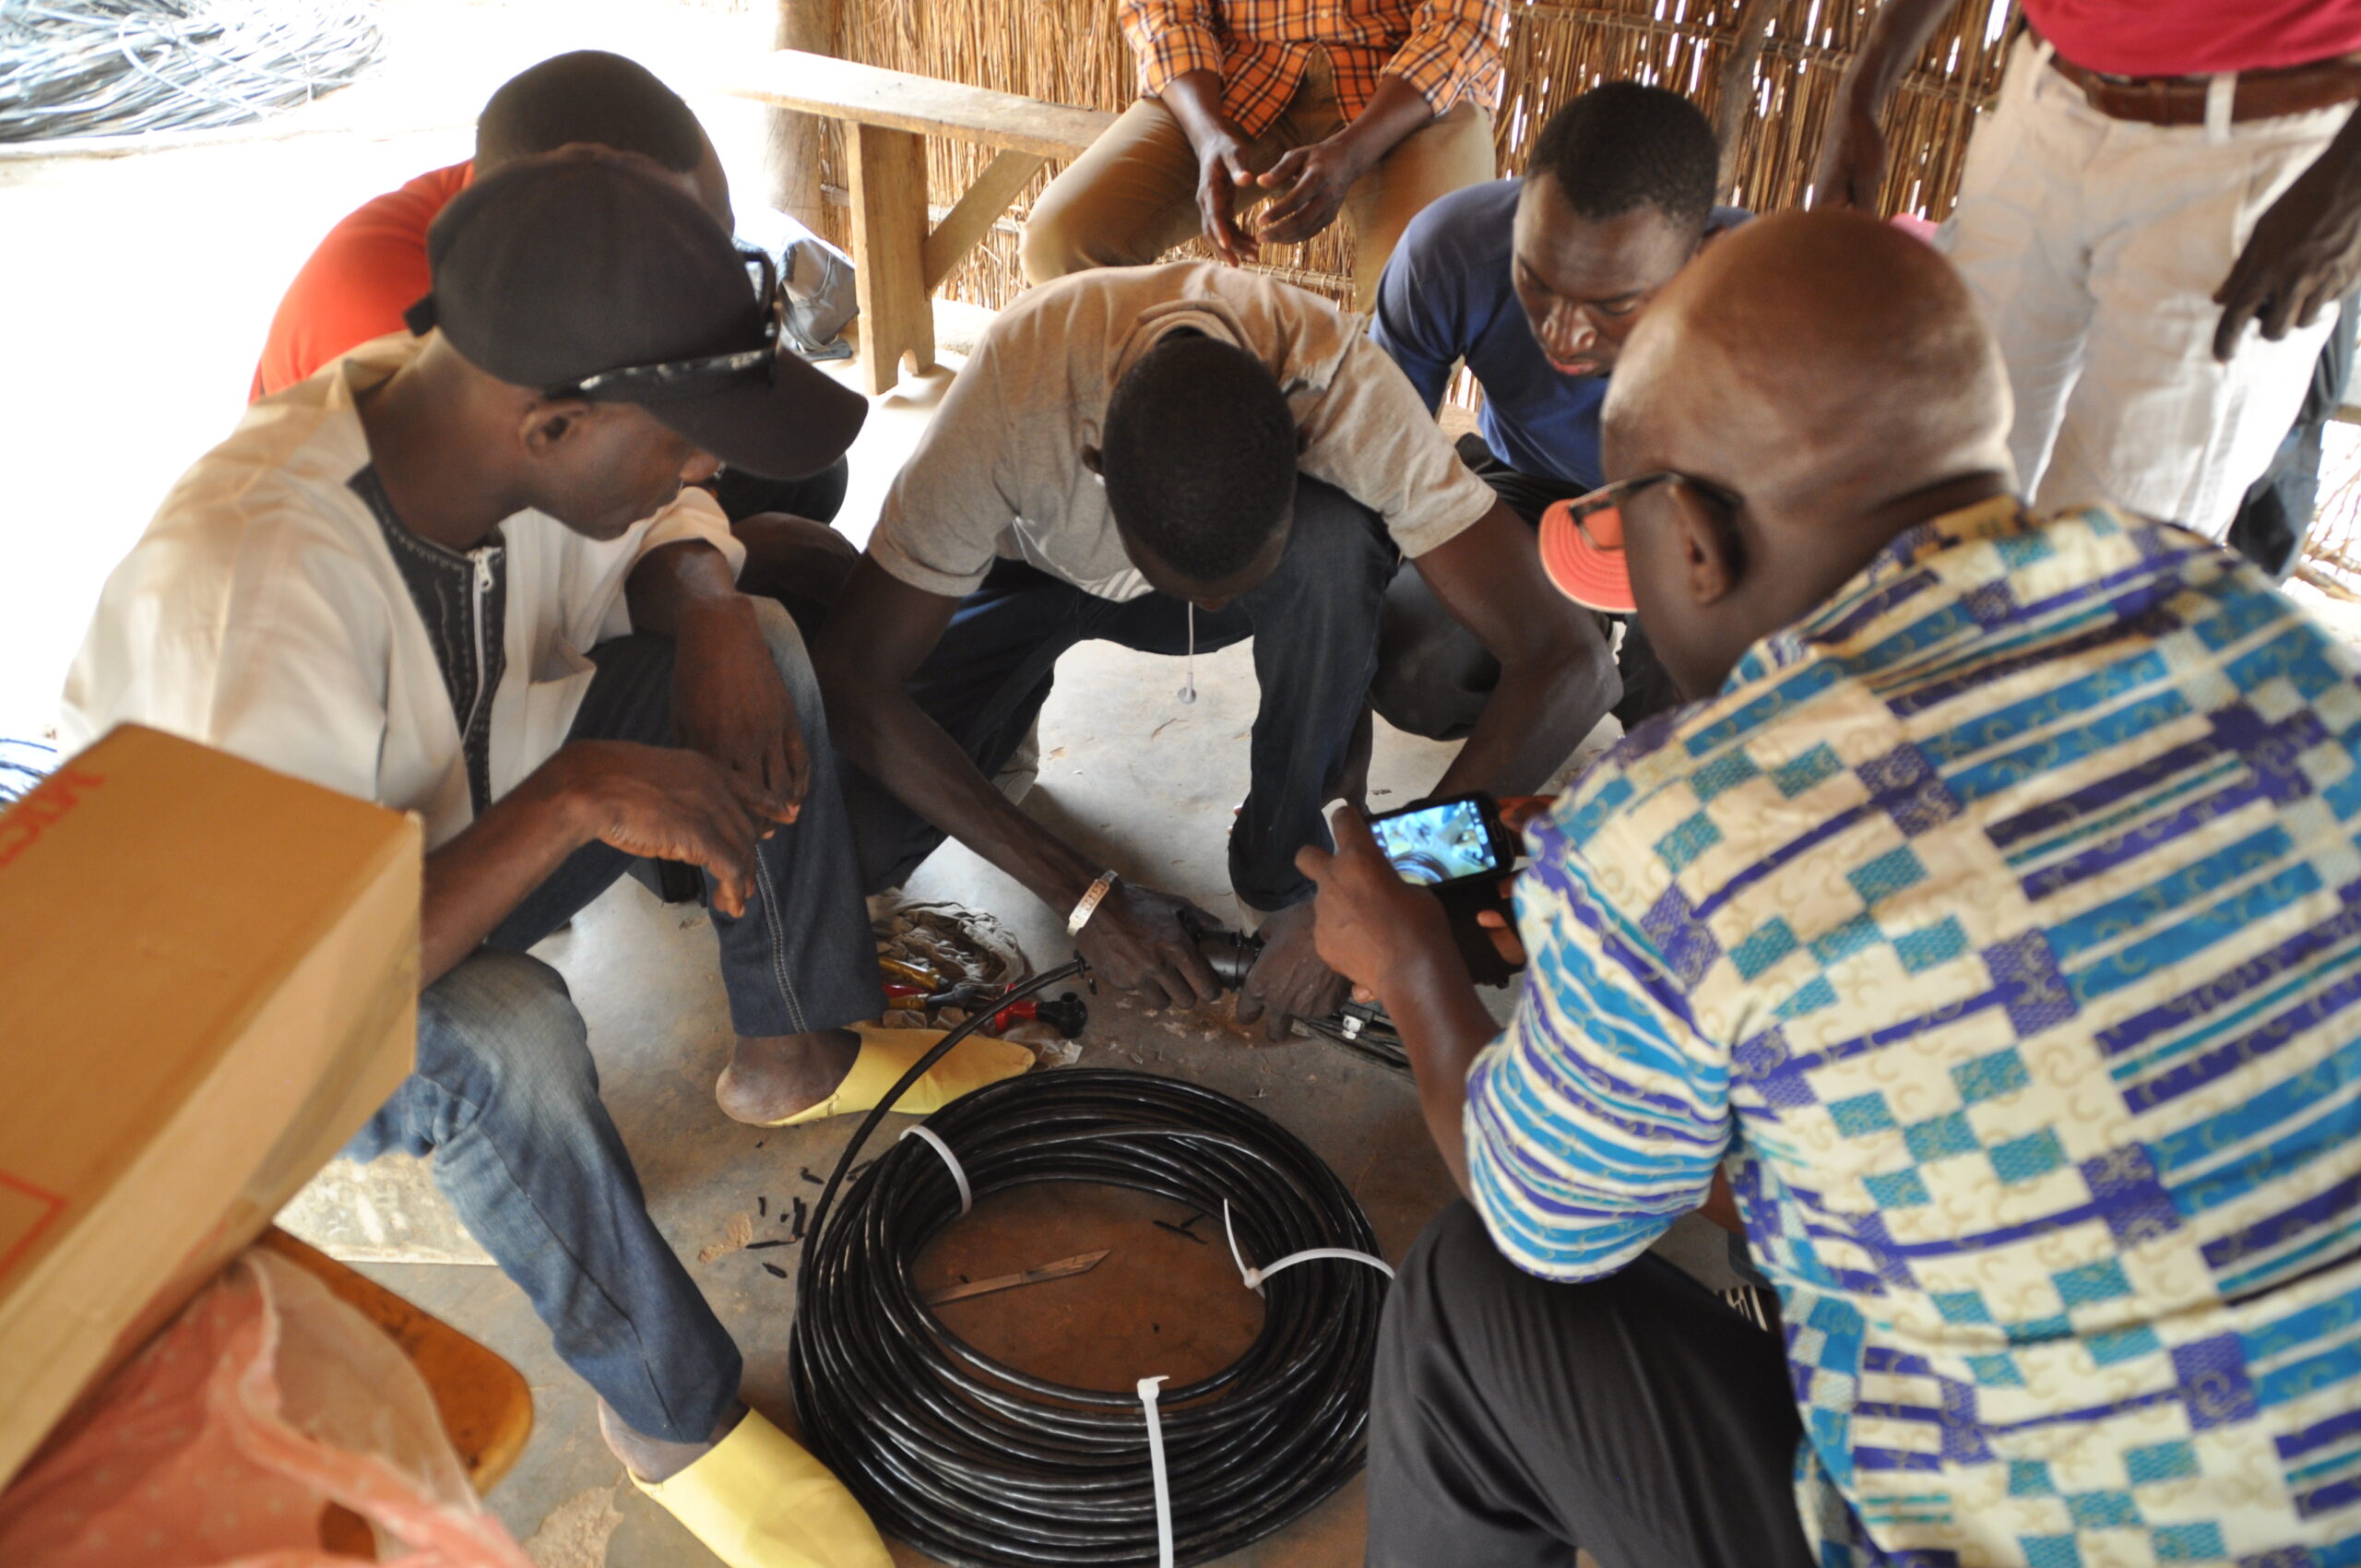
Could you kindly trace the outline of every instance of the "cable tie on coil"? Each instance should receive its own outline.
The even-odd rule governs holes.
[[[1244,1263],[1235,1233],[1229,1203],[1226,1198],[1223,1205],[1225,1229],[1233,1260],[1240,1269],[1243,1285],[1260,1293],[1263,1282],[1300,1262],[1327,1258],[1358,1262],[1377,1269],[1391,1279],[1395,1277],[1394,1268],[1381,1258],[1368,1253],[1345,1248],[1326,1247],[1308,1249],[1288,1254],[1264,1267],[1251,1267]]]
[[[1161,1384],[1167,1378],[1160,1376],[1140,1378],[1135,1388],[1143,1405],[1148,1443],[1157,1515],[1158,1555],[1158,1568],[1174,1568],[1175,1555],[1170,1497],[1158,1407]]]
[[[972,1208],[972,1193],[967,1177],[961,1163],[944,1140],[922,1124],[908,1127],[901,1135],[905,1139],[916,1134],[935,1150],[948,1169],[959,1194],[962,1217],[966,1216]]]

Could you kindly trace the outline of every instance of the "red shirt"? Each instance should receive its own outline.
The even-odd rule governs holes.
[[[464,162],[424,174],[360,208],[334,226],[297,275],[277,309],[255,377],[249,401],[303,381],[323,365],[361,344],[402,329],[404,313],[430,291],[427,233],[433,218],[469,184],[472,163]]]
[[[2027,21],[2063,58],[2088,70],[2127,77],[2202,75],[2299,65],[2361,51],[2361,0],[2023,0]]]

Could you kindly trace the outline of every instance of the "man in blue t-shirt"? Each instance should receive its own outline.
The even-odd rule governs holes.
[[[1671,91],[1630,82],[1612,82],[1577,98],[1547,122],[1533,146],[1526,176],[1468,187],[1437,200],[1410,223],[1382,274],[1370,334],[1407,375],[1431,410],[1439,406],[1456,362],[1464,360],[1485,393],[1477,434],[1461,438],[1459,456],[1531,525],[1549,504],[1599,486],[1599,416],[1617,356],[1647,303],[1715,233],[1747,219],[1744,210],[1714,206],[1720,156],[1713,129],[1698,108]],[[1371,690],[1378,711],[1398,728],[1441,739],[1465,733],[1497,680],[1497,667],[1413,572],[1403,571],[1390,588],[1382,622],[1380,671]],[[1619,659],[1625,691],[1614,711],[1626,728],[1677,700],[1632,620]]]

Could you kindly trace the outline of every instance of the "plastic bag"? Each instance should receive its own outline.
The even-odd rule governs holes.
[[[859,312],[854,265],[846,254],[787,214],[766,207],[740,209],[736,239],[768,253],[777,269],[786,325],[794,350],[808,360],[823,361],[847,357],[852,351],[841,335]]]
[[[325,1503],[338,1503],[375,1526],[383,1561],[408,1568],[531,1568],[519,1547],[475,1497],[419,1373],[390,1338],[300,1268],[268,1253],[250,1250],[110,1380],[0,1497],[0,1562],[19,1568],[324,1568],[353,1562],[321,1547],[318,1526]]]

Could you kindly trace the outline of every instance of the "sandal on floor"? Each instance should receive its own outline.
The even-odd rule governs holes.
[[[919,1058],[939,1042],[947,1031],[939,1029],[893,1029],[869,1024],[854,1025],[862,1040],[856,1061],[835,1090],[821,1102],[767,1126],[797,1125],[872,1109]],[[895,1104],[897,1111],[924,1115],[979,1087],[1023,1074],[1035,1063],[1034,1054],[1027,1047],[978,1034],[967,1038]]]
[[[668,1480],[651,1483],[633,1477],[634,1484],[674,1516],[729,1568],[891,1568],[892,1559],[874,1526],[850,1492],[816,1458],[760,1413],[750,1410],[719,1443]]]

